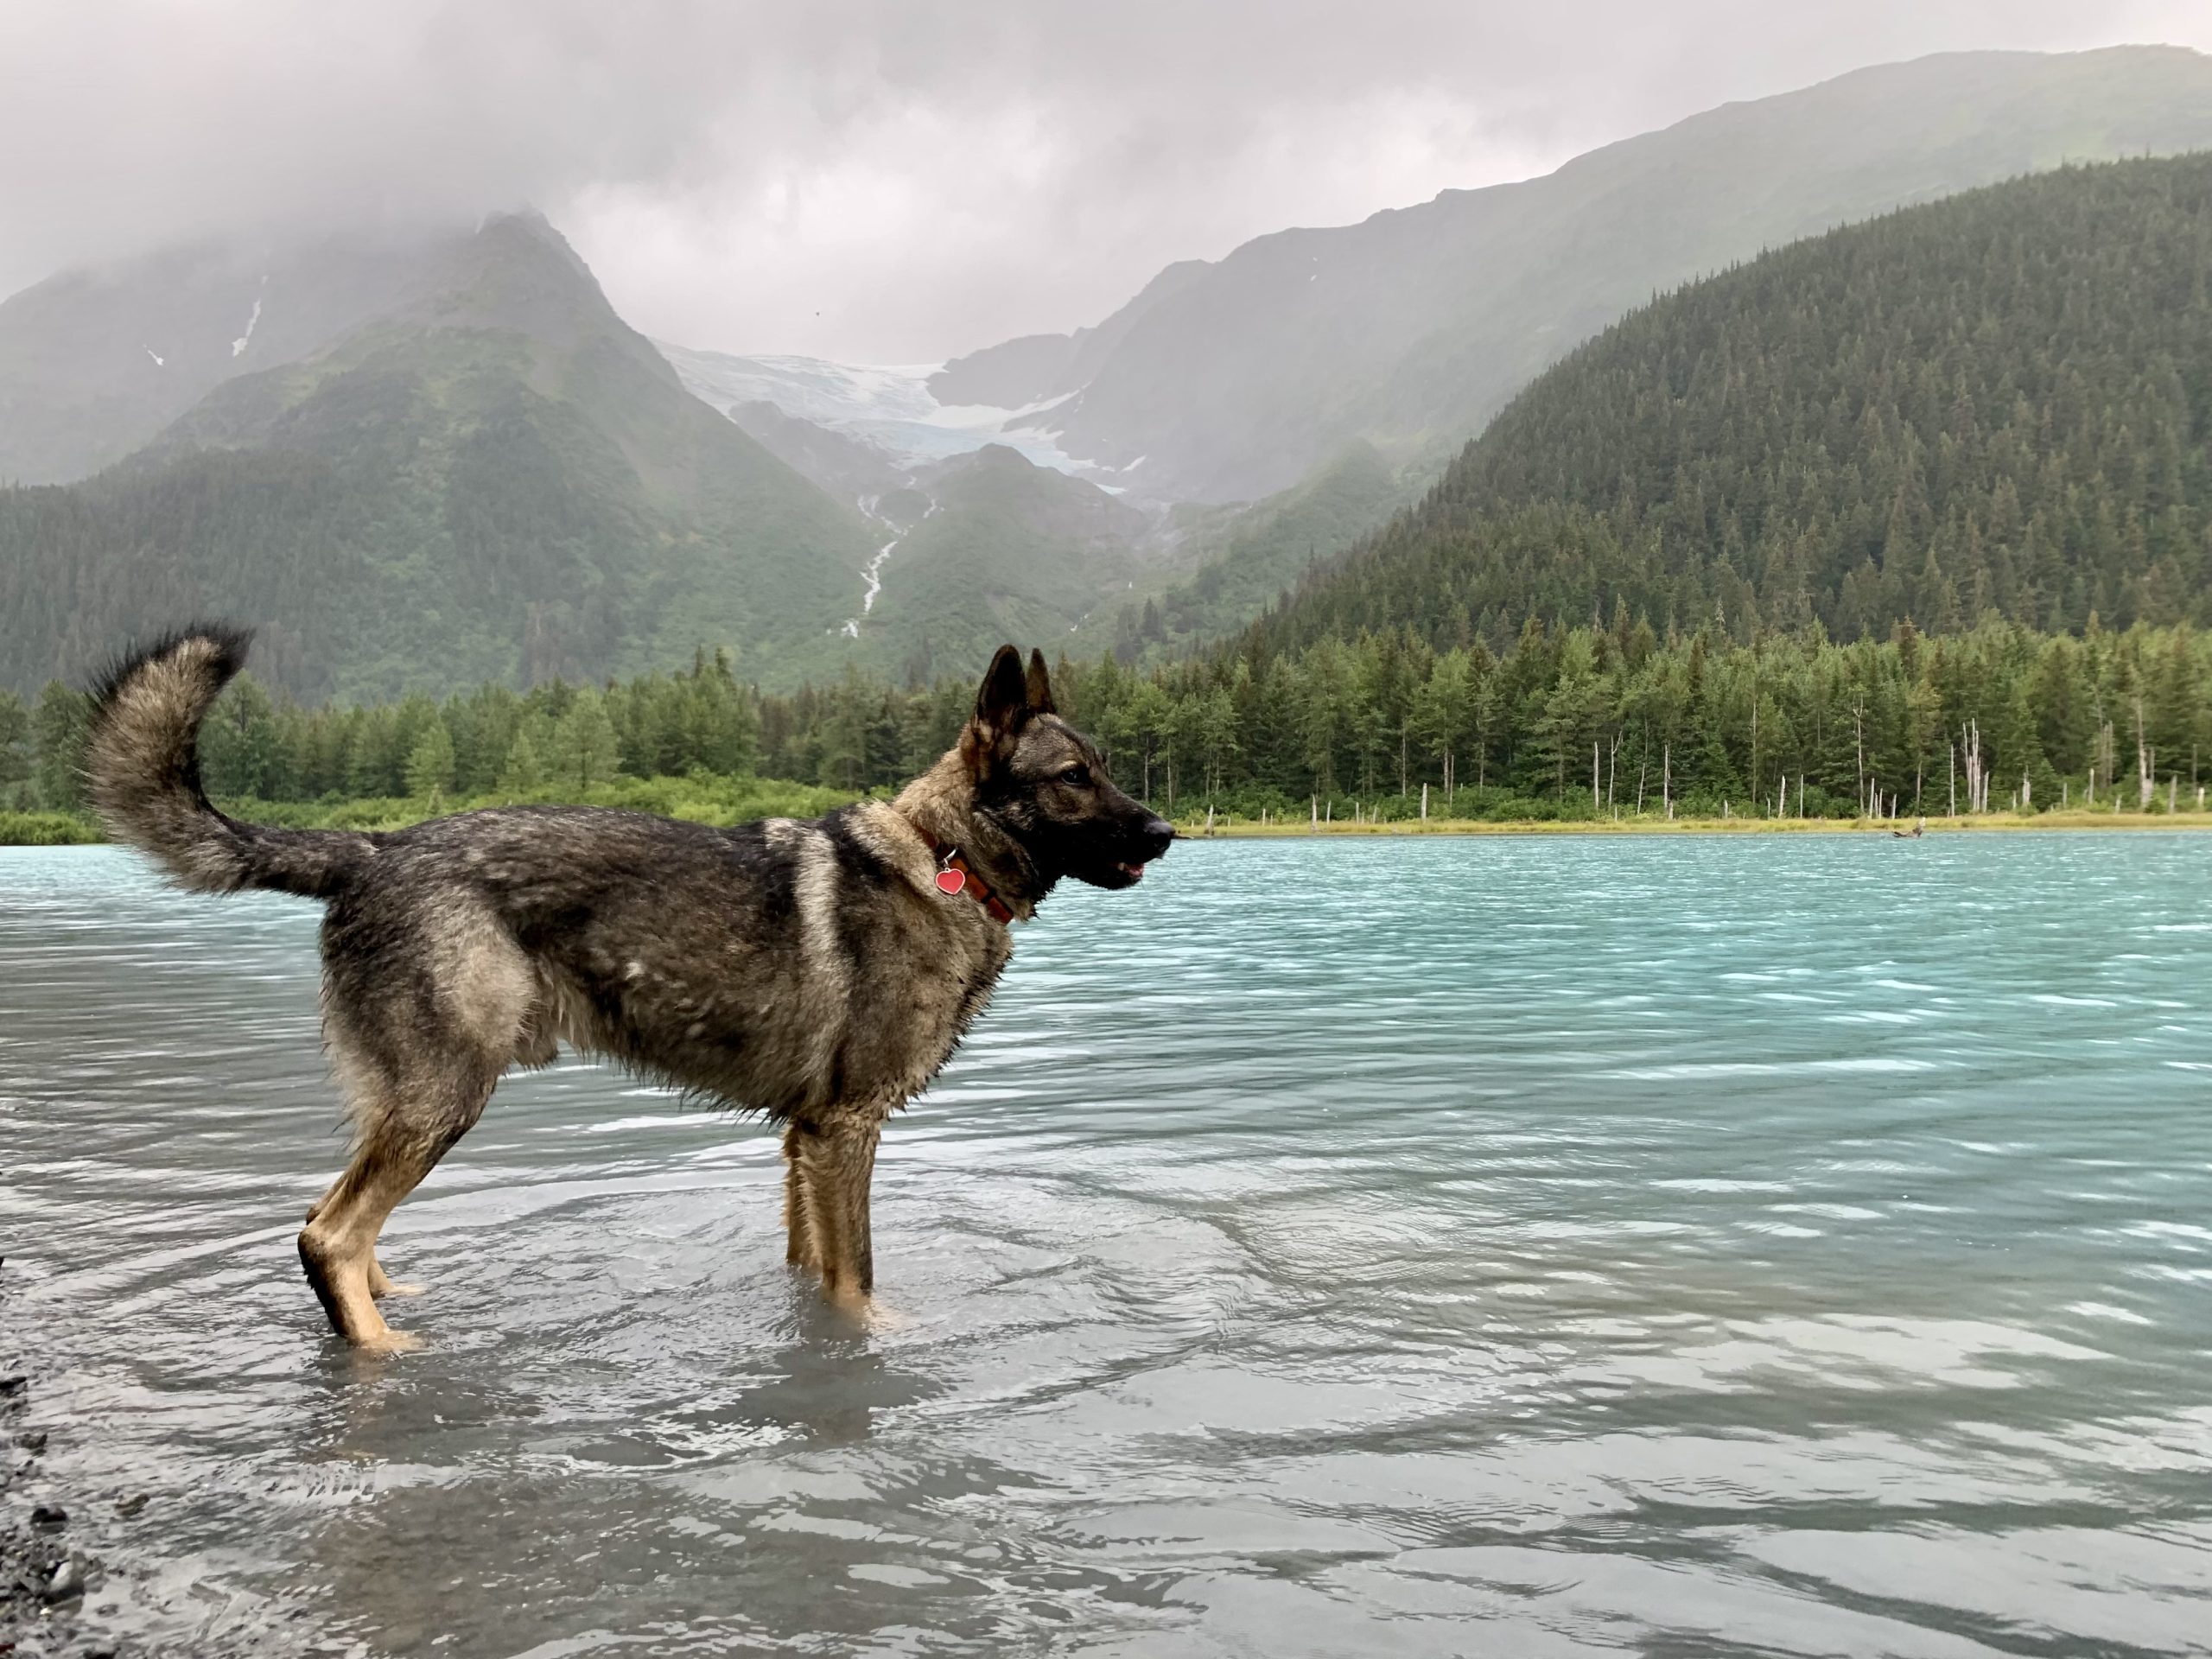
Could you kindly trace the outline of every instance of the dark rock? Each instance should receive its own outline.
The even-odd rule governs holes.
[[[23,1394],[28,1386],[29,1379],[25,1374],[15,1374],[0,1377],[0,1399],[16,1397]]]
[[[48,1446],[48,1433],[44,1430],[27,1431],[17,1437],[17,1445],[34,1455],[41,1454]]]
[[[116,1506],[118,1515],[124,1518],[134,1518],[145,1509],[149,1500],[146,1494],[137,1494],[119,1500]]]
[[[61,1528],[67,1524],[68,1518],[67,1510],[57,1504],[40,1504],[32,1509],[29,1518],[33,1527],[50,1529]]]

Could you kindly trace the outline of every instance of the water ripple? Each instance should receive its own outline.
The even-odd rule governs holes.
[[[433,1347],[396,1365],[359,1364],[330,1343],[290,1262],[292,1228],[342,1153],[315,1039],[312,906],[171,894],[105,849],[0,852],[0,1360],[36,1351],[49,1453],[15,1494],[149,1495],[145,1522],[79,1510],[126,1631],[279,1653],[311,1627],[327,1652],[566,1656],[767,1650],[1166,1655],[1737,1653],[2060,1656],[2212,1652],[2212,1411],[2203,1382],[2212,1257],[2212,899],[2206,841],[2153,836],[1360,842],[1187,845],[1137,892],[1058,897],[1022,945],[998,1002],[935,1089],[886,1138],[875,1216],[884,1315],[865,1331],[823,1309],[781,1267],[777,1150],[763,1132],[583,1065],[517,1080],[391,1226],[386,1257],[435,1291],[408,1313]]]

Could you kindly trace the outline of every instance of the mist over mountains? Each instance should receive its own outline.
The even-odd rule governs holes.
[[[1588,155],[1526,183],[1459,192],[1336,229],[1284,230],[1216,260],[1175,263],[1095,327],[1012,340],[944,364],[865,366],[657,346],[626,325],[556,231],[532,215],[276,247],[201,244],[103,271],[62,273],[0,303],[0,686],[80,675],[130,632],[211,611],[261,625],[264,675],[307,699],[638,671],[727,648],[743,676],[775,688],[845,671],[930,678],[1012,637],[1125,656],[1179,650],[1234,631],[1411,500],[1535,373],[1657,293],[1828,227],[2064,162],[2212,147],[2212,59],[2176,48],[2063,54],[1967,53],[1863,70],[1798,92],[1722,108]]]
[[[1342,228],[1287,231],[1246,244],[1217,264],[1173,266],[1098,327],[1072,336],[1015,341],[951,363],[932,384],[941,396],[1006,404],[1058,401],[1022,423],[1050,436],[1071,456],[1161,499],[1245,500],[1284,488],[1355,438],[1428,475],[1537,371],[1651,295],[1784,243],[1899,206],[2072,161],[2212,146],[2212,58],[2176,48],[2131,48],[2059,56],[2013,53],[1955,54],[1859,71],[1800,92],[1724,107],[1580,157],[1544,178],[1440,197]]]

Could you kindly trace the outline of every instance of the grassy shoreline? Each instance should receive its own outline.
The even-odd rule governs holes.
[[[1319,838],[1345,836],[1617,836],[1859,834],[1888,836],[1900,830],[1910,839],[1915,819],[1872,819],[1703,817],[1668,820],[1648,817],[1599,820],[1421,820],[1320,823],[1295,819],[1281,823],[1218,822],[1210,830],[1202,817],[1177,819],[1178,832],[1189,838],[1236,839]],[[2056,811],[2035,814],[1997,813],[1955,818],[1930,817],[1925,822],[1928,835],[2065,830],[2212,830],[2212,812],[2163,814]]]
[[[1179,833],[1191,839],[1262,839],[1402,836],[1770,835],[1890,835],[1911,830],[1913,819],[1802,819],[1682,817],[1669,821],[1648,816],[1600,820],[1512,820],[1433,819],[1374,822],[1219,821],[1210,829],[1202,817],[1176,819]],[[677,786],[594,789],[586,804],[619,805],[722,826],[766,816],[814,817],[854,798],[839,791],[768,783],[751,788],[707,788],[675,779]],[[2063,810],[2033,814],[2005,813],[1926,820],[1927,834],[2104,830],[2212,830],[2212,812],[2143,813]],[[300,828],[397,829],[434,816],[501,802],[481,800],[431,807],[424,802],[388,798],[304,806],[298,804],[239,803],[225,804],[246,821]],[[96,821],[79,815],[53,812],[0,812],[0,847],[107,844]]]

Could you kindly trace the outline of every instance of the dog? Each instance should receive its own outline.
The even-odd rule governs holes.
[[[559,1042],[735,1109],[762,1114],[781,1128],[788,1262],[816,1271],[832,1300],[863,1305],[874,1288],[869,1194],[881,1127],[933,1078],[983,1007],[1013,952],[1010,933],[1064,878],[1127,889],[1175,838],[1172,825],[1113,785],[1098,747],[1058,715],[1042,653],[998,650],[957,745],[892,801],[866,800],[810,822],[776,818],[723,830],[622,810],[512,806],[459,813],[390,833],[286,830],[233,821],[211,805],[200,779],[195,742],[203,717],[245,659],[248,633],[200,625],[126,655],[96,688],[85,763],[91,798],[112,837],[144,851],[180,886],[208,893],[265,888],[322,900],[322,1027],[353,1135],[351,1164],[310,1211],[297,1243],[302,1268],[334,1329],[357,1349],[392,1352],[418,1344],[381,1316],[378,1300],[416,1290],[386,1278],[375,1244],[392,1211],[477,1121],[505,1071],[551,1062]]]

